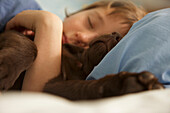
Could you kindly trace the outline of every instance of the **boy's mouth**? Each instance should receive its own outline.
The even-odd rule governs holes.
[[[62,44],[68,43],[67,38],[63,32],[62,40]]]

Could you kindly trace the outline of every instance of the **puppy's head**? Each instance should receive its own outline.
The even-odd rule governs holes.
[[[89,46],[89,50],[93,50],[92,51],[95,49],[96,50],[100,50],[100,52],[104,53],[105,52],[109,52],[113,47],[117,45],[117,44],[122,38],[122,37],[119,33],[115,32],[114,32],[111,34],[102,35],[97,38],[96,38],[90,42]]]
[[[84,72],[87,74],[89,74],[92,70],[103,58],[112,48],[116,46],[118,42],[122,39],[122,37],[119,33],[115,32],[114,33],[100,36],[101,37],[96,38],[90,42],[89,47],[87,50],[85,50],[82,56],[83,68]]]

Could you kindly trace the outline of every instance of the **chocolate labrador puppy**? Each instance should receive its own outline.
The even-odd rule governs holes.
[[[132,93],[149,90],[156,89],[160,89],[164,88],[162,84],[160,84],[153,74],[147,72],[135,73],[123,72],[116,74],[108,75],[105,77],[98,80],[84,80],[93,69],[103,58],[121,39],[121,37],[118,33],[114,33],[110,35],[104,35],[99,37],[95,39],[89,44],[89,48],[88,49],[84,49],[76,46],[70,45],[69,44],[63,45],[62,73],[58,76],[54,78],[47,83],[44,88],[44,92],[50,93],[56,95],[64,97],[71,100],[79,100],[96,99],[108,97],[113,96],[119,96],[125,94]]]
[[[67,99],[74,100],[95,99],[108,97],[113,96],[117,96],[125,94],[138,92],[148,90],[156,89],[160,89],[164,88],[152,74],[148,72],[135,73],[123,72],[116,74],[108,75],[98,80],[84,80],[93,69],[103,58],[121,39],[121,37],[118,33],[114,33],[109,35],[104,35],[95,39],[89,44],[89,48],[86,49],[68,44],[63,44],[62,63],[62,67],[61,74],[49,81],[45,86],[43,91],[49,93],[67,98]],[[37,54],[37,50],[35,44],[30,40],[18,33],[11,31],[0,34],[0,39],[0,61],[2,62],[0,66],[0,90],[9,89],[13,84],[18,82],[16,80],[20,74],[22,72],[28,68],[32,64],[35,59]]]

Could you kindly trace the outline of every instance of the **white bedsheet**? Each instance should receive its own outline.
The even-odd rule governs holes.
[[[74,102],[58,97],[41,93],[22,93],[12,92],[0,95],[0,113],[170,113],[170,89],[165,89],[167,90],[158,90],[150,91],[134,94],[127,95],[119,97],[115,97],[104,99],[92,101],[80,101]]]

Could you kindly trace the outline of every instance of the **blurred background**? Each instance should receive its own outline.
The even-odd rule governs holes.
[[[63,20],[65,17],[65,7],[67,10],[69,14],[70,11],[70,13],[78,10],[79,9],[80,9],[96,1],[99,1],[97,0],[36,0],[44,10],[46,10],[56,14]]]
[[[170,8],[170,0],[130,0],[133,2],[137,4],[137,5],[141,5],[142,6],[149,12],[157,10],[164,8]]]
[[[70,11],[70,13],[82,8],[96,1],[100,1],[98,0],[36,0],[41,6],[43,9],[51,12],[56,14],[57,15],[63,20],[65,18],[65,14],[64,12],[65,8],[66,8],[69,14]],[[170,7],[170,0],[131,0],[131,1],[140,6],[140,5],[142,6],[149,12],[164,8]]]

